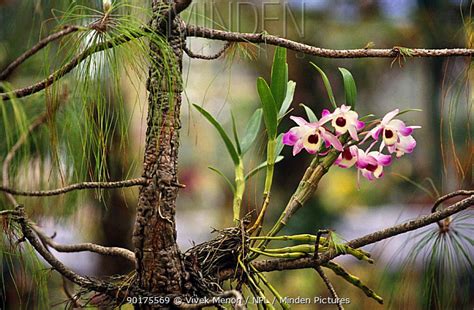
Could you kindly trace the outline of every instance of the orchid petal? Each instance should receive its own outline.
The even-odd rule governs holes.
[[[356,128],[353,126],[349,126],[348,129],[350,135],[353,140],[358,141],[359,141],[359,137],[358,137]]]
[[[337,139],[337,137],[330,133],[324,130],[320,130],[321,135],[324,140],[329,142],[336,150],[340,151],[344,150],[343,149],[341,142]]]
[[[294,132],[297,130],[290,129],[290,131],[286,132],[283,136],[283,144],[291,146],[296,144],[295,143],[301,138]]]
[[[381,122],[382,125],[386,125],[399,113],[399,109],[396,109],[390,112],[385,115]]]
[[[324,109],[322,112],[322,117],[324,117],[332,114],[330,112],[328,109]]]
[[[299,142],[296,142],[293,148],[293,156],[295,156],[299,153],[300,153],[303,148],[303,142],[300,140],[297,141]]]

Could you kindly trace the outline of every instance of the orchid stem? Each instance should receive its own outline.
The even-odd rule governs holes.
[[[276,155],[275,157],[276,143],[276,139],[272,139],[268,141],[267,148],[267,159],[266,176],[264,189],[263,196],[264,198],[261,210],[254,224],[247,232],[251,233],[258,229],[260,230],[264,219],[265,214],[270,202],[270,195],[273,179],[274,174],[274,170]]]
[[[244,192],[245,190],[245,179],[242,158],[240,158],[239,161],[238,165],[235,166],[235,190],[233,202],[233,217],[234,223],[235,225],[239,225],[240,217],[241,206]]]

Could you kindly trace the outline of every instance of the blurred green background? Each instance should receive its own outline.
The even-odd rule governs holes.
[[[411,125],[422,125],[414,134],[418,144],[414,153],[406,156],[387,169],[384,178],[375,182],[361,181],[359,186],[355,170],[332,169],[321,183],[316,195],[294,218],[282,234],[315,233],[318,229],[331,228],[347,240],[428,212],[437,195],[463,188],[472,188],[472,75],[471,58],[408,59],[322,59],[288,51],[289,77],[297,83],[292,115],[303,116],[302,102],[318,113],[330,106],[320,77],[308,62],[313,61],[325,71],[331,81],[338,102],[343,102],[342,80],[337,69],[343,66],[352,72],[358,87],[358,111],[360,115],[371,113],[381,116],[394,109],[418,108],[423,111],[406,114],[402,117]],[[347,0],[281,1],[221,1],[197,0],[183,17],[186,22],[227,30],[266,32],[316,46],[336,49],[410,47],[438,48],[473,47],[471,1],[384,0],[351,1]],[[185,56],[183,75],[186,84],[183,103],[179,179],[187,187],[180,192],[177,213],[178,239],[182,250],[212,237],[211,229],[232,226],[232,194],[221,178],[209,170],[208,166],[217,167],[233,178],[232,164],[217,133],[190,105],[201,104],[231,131],[231,110],[236,116],[240,132],[259,103],[255,84],[257,76],[269,77],[274,47],[241,45],[246,54],[238,52],[215,61],[194,60]],[[51,188],[77,181],[95,180],[99,177],[114,180],[140,175],[146,125],[146,71],[123,75],[118,86],[123,99],[107,94],[107,112],[101,115],[111,122],[115,131],[97,126],[97,133],[107,132],[109,139],[84,148],[84,124],[98,122],[82,111],[94,106],[94,100],[78,99],[76,89],[81,80],[71,73],[56,92],[64,94],[65,107],[60,109],[53,122],[39,131],[30,146],[23,148],[11,173],[10,183],[15,187],[25,189]],[[43,199],[20,199],[35,220],[50,233],[56,232],[58,242],[70,243],[88,241],[104,245],[129,247],[138,190],[127,189],[67,195],[63,197]],[[369,248],[377,262],[372,266],[349,259],[342,259],[344,266],[383,296],[389,309],[442,308],[423,275],[427,275],[423,256],[429,257],[430,249],[416,247],[420,236],[407,234]],[[56,0],[44,1],[0,0],[0,68],[4,67],[34,43],[54,30],[70,2]],[[61,281],[57,274],[49,272],[41,279],[48,282],[49,293],[40,297],[29,266],[5,249],[2,259],[3,269],[1,297],[5,308],[34,308],[39,304],[62,308],[66,299]],[[5,138],[0,138],[0,158],[4,158],[24,127],[40,113],[49,97],[45,94],[3,104],[0,131]],[[290,148],[284,148],[285,159],[277,165],[271,207],[265,223],[268,228],[276,219],[294,190],[311,158],[308,154],[292,157]],[[21,65],[2,87],[17,88],[38,81],[64,61],[78,46],[53,45]],[[276,273],[269,276],[282,295],[297,297],[327,296],[326,288],[315,272],[302,270]],[[57,254],[67,265],[81,273],[100,276],[130,272],[133,266],[116,258],[105,258],[90,254]],[[472,262],[465,265],[452,259],[456,271],[448,284],[457,288],[446,309],[471,309],[474,304]],[[328,271],[340,296],[352,299],[348,309],[378,309],[382,307]],[[261,204],[263,172],[247,185],[243,206],[245,214]],[[195,52],[210,54],[221,49],[222,43],[189,37],[188,46]],[[264,131],[245,160],[249,170],[264,161]],[[78,148],[78,161],[87,158],[79,173],[69,173],[68,151],[62,151],[62,144]],[[467,237],[474,235],[468,227],[473,223],[472,215],[456,218]],[[105,77],[100,82],[103,88],[90,90],[107,92],[113,83]],[[77,1],[100,11],[101,1]],[[285,131],[294,125],[286,118],[279,129]],[[103,176],[94,169],[99,161],[105,166]],[[471,242],[466,250],[471,259],[474,252]],[[147,1],[134,1],[136,5],[147,8]],[[13,109],[18,102],[24,107],[21,113]],[[294,309],[312,309],[301,304]],[[2,206],[8,202],[0,196]],[[51,152],[59,146],[60,152]]]

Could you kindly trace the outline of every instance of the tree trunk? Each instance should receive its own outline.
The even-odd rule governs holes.
[[[152,0],[153,14],[151,26],[163,35],[165,44],[158,46],[152,42],[150,46],[152,59],[147,86],[149,92],[146,142],[143,166],[143,176],[148,179],[149,183],[140,189],[136,221],[134,229],[133,240],[137,262],[136,268],[138,284],[141,288],[153,293],[170,294],[178,294],[183,292],[184,270],[180,252],[176,242],[175,213],[175,204],[178,192],[177,167],[180,122],[179,118],[180,114],[182,84],[181,77],[183,48],[184,40],[177,20],[171,23],[162,23],[165,13],[172,4],[172,0]]]

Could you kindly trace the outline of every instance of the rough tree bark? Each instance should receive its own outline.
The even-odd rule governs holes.
[[[169,18],[166,13],[173,2],[172,0],[152,0],[153,14],[151,26],[163,35],[172,52],[166,50],[161,46],[151,43],[150,47],[152,59],[147,86],[149,93],[147,126],[145,152],[143,166],[143,177],[148,180],[148,184],[142,187],[139,194],[138,206],[133,238],[137,263],[136,267],[138,284],[141,288],[153,293],[172,294],[183,292],[184,282],[184,270],[179,249],[176,242],[175,213],[175,202],[178,194],[177,163],[179,140],[181,95],[182,89],[181,77],[183,48],[184,41],[178,19],[172,22],[171,26],[163,27],[163,18]]]

